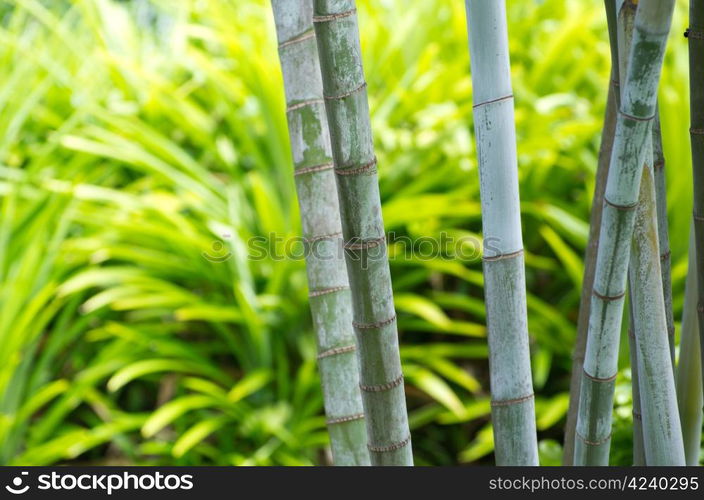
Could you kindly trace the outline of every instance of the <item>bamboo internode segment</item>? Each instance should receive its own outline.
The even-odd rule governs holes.
[[[314,22],[321,66],[326,109],[330,133],[345,244],[345,255],[352,296],[354,323],[361,369],[360,377],[372,463],[376,465],[413,465],[400,359],[390,274],[381,208],[365,78],[363,71],[355,5],[354,0],[315,0]],[[380,387],[384,390],[373,391],[365,389]]]
[[[690,0],[690,22],[686,35],[688,39],[689,51],[690,83],[690,132],[693,172],[693,216],[697,279],[698,301],[698,316],[701,356],[704,360],[704,186],[704,34],[704,0]],[[702,377],[704,380],[704,363],[702,363]]]
[[[279,45],[279,52],[284,79],[290,140],[295,168],[294,172],[304,237],[309,244],[316,243],[316,252],[308,252],[306,259],[311,312],[318,345],[318,360],[333,457],[335,465],[366,465],[370,463],[359,380],[359,375],[354,332],[352,326],[351,298],[344,261],[341,254],[342,234],[332,157],[315,36],[312,23],[313,8],[312,0],[289,1],[272,0]]]
[[[504,0],[466,0],[474,103],[473,110],[479,168],[483,234],[485,244],[483,259],[488,334],[493,426],[497,465],[538,465],[538,458],[533,393],[528,338],[524,262],[519,201],[513,95],[511,87],[505,5]]]
[[[635,223],[636,210],[626,208],[635,206],[638,202],[642,172],[651,132],[652,119],[656,111],[657,90],[665,47],[674,8],[674,0],[640,0],[638,7],[627,65],[626,79],[623,83],[620,108],[605,195],[594,286],[599,295],[592,295],[584,370],[586,375],[582,380],[577,433],[585,439],[577,439],[575,445],[575,465],[608,465],[614,382],[598,383],[592,378],[607,379],[617,373],[619,339],[624,299],[605,300],[600,297],[615,297],[625,292],[631,242]]]

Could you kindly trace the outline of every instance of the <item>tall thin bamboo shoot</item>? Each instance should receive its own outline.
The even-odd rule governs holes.
[[[284,77],[290,140],[295,166],[295,176],[304,238],[314,247],[308,250],[306,260],[310,297],[310,306],[317,338],[319,364],[333,460],[336,465],[368,465],[370,461],[368,450],[363,408],[359,384],[359,373],[354,332],[352,326],[352,307],[346,270],[340,250],[342,243],[341,226],[326,116],[322,99],[323,91],[312,21],[313,11],[312,0],[272,0],[277,32],[282,70]]]
[[[687,33],[689,44],[690,80],[690,109],[691,125],[690,130],[693,170],[694,203],[693,212],[694,233],[695,237],[698,296],[698,316],[701,356],[704,361],[704,0],[690,0],[690,21]],[[702,376],[704,380],[704,363],[702,363]]]
[[[363,70],[355,4],[354,0],[314,0],[314,22],[323,79],[324,99],[329,125],[345,243],[345,257],[352,294],[354,323],[361,365],[360,384],[366,414],[371,460],[374,465],[412,465],[411,438],[408,425],[403,378],[400,361],[396,320],[377,176],[377,164],[374,152],[365,80]]]
[[[538,465],[537,444],[526,310],[525,282],[518,185],[514,109],[510,74],[505,5],[503,0],[466,0],[472,73],[475,129],[479,161],[483,232],[485,242],[490,241],[493,245],[484,247],[484,269],[492,401],[492,414],[496,460],[497,465]]]

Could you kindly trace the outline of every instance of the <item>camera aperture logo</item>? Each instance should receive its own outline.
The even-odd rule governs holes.
[[[192,474],[163,474],[159,472],[144,474],[134,474],[127,472],[107,474],[92,473],[78,474],[50,472],[52,474],[42,474],[37,477],[36,489],[53,491],[64,490],[79,490],[99,492],[103,491],[110,496],[114,491],[125,490],[191,490],[194,486]],[[15,495],[25,494],[30,488],[26,480],[29,473],[23,470],[19,476],[14,477],[10,485],[5,485],[6,490]]]

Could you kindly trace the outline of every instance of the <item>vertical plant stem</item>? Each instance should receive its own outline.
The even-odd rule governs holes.
[[[679,363],[677,369],[677,390],[686,460],[686,465],[698,465],[701,447],[702,429],[702,407],[703,403],[702,386],[700,345],[697,307],[698,299],[694,236],[692,227],[689,248],[689,266],[686,281],[685,298],[681,330]]]
[[[642,417],[642,432],[645,455],[647,465],[685,465],[685,458],[668,336],[660,265],[660,253],[658,241],[654,175],[651,166],[644,168],[640,189],[640,201],[637,208],[631,255],[631,283],[637,285],[632,289],[635,338],[636,342],[638,375]],[[652,166],[652,157],[647,163]]]
[[[611,438],[611,423],[614,383],[617,372],[618,350],[630,249],[647,141],[650,137],[652,121],[655,112],[658,86],[667,37],[671,23],[674,0],[640,0],[636,18],[626,80],[623,84],[620,110],[605,194],[595,280],[590,312],[590,318],[575,444],[575,465],[607,465]]]
[[[566,422],[563,452],[563,465],[573,465],[574,455],[575,430],[586,345],[590,305],[596,265],[596,259],[602,215],[603,199],[614,138],[619,97],[619,83],[616,26],[616,9],[615,0],[605,0],[605,6],[609,31],[609,37],[612,50],[612,62],[604,122],[602,132],[590,219],[590,227],[584,261],[584,271],[575,345],[572,357],[573,363],[570,384],[570,399]]]
[[[290,139],[294,162],[294,172],[304,236],[309,244],[306,261],[310,298],[310,306],[317,338],[319,364],[333,460],[336,465],[366,465],[370,463],[361,394],[359,388],[359,375],[354,332],[352,326],[352,307],[346,270],[342,253],[342,239],[339,209],[325,109],[322,101],[323,91],[312,20],[313,10],[312,0],[272,0],[285,88]]]
[[[527,324],[524,264],[518,186],[514,107],[511,84],[505,5],[503,0],[466,0],[472,73],[475,129],[479,162],[484,246],[484,270],[492,402],[492,415],[496,461],[497,465],[538,465],[537,440]]]
[[[345,258],[351,287],[354,323],[361,366],[361,388],[367,423],[371,460],[373,465],[413,465],[412,453],[398,343],[396,320],[379,191],[365,80],[363,72],[355,0],[314,0],[314,22],[323,79],[324,100],[328,119],[340,206],[345,246]]]
[[[667,205],[665,160],[662,143],[662,138],[659,114],[659,109],[656,109],[656,115],[653,123],[652,142],[654,176],[657,214],[657,228],[660,253],[663,292],[671,359],[673,370],[675,366],[675,330],[672,301],[671,254],[669,240],[669,227],[667,213]]]
[[[698,295],[698,303],[697,307],[699,328],[701,356],[704,360],[704,0],[690,0],[690,21],[687,33],[689,44],[690,82],[690,110],[691,126],[690,130],[693,170],[694,205],[693,210],[693,218],[696,253],[696,260]],[[702,363],[702,376],[704,380],[704,363]]]

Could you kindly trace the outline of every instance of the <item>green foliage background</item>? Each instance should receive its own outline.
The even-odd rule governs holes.
[[[292,238],[300,234],[284,111],[285,107],[270,6],[265,0],[0,0],[0,462],[14,464],[90,463],[307,465],[329,461],[303,263],[301,259],[250,259],[248,242],[256,236]],[[528,288],[529,322],[542,464],[559,463],[591,198],[610,64],[603,6],[599,0],[508,1]],[[472,134],[471,86],[463,1],[359,0],[358,6],[387,230],[398,236],[439,238],[442,232],[471,246],[481,232],[477,165]],[[390,248],[416,463],[421,464],[491,463],[492,448],[481,260],[454,255],[405,258],[399,242]],[[687,91],[686,1],[678,6],[664,71],[660,104],[666,155],[676,318],[681,316],[691,202]],[[625,339],[622,351],[624,369],[618,378],[613,463],[630,464],[630,386]]]

